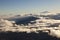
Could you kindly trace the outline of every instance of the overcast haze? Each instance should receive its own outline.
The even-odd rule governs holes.
[[[3,14],[12,14],[10,13],[14,14],[19,13],[17,14],[21,13],[19,14],[24,13],[36,13],[41,11],[45,11],[58,12],[60,11],[60,0],[0,0],[0,15]]]

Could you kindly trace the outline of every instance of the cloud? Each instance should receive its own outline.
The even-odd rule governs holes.
[[[13,26],[13,23],[7,20],[1,19],[0,20],[0,26],[4,26],[2,27],[9,26]]]
[[[15,28],[13,23],[15,23],[16,24],[15,21],[8,21],[8,20],[0,19],[0,25],[1,27],[5,27],[5,29],[2,28],[2,30],[4,30],[4,31],[12,31],[12,32],[17,32],[18,31],[18,32],[26,32],[29,33],[33,31],[33,32],[37,32],[37,30],[40,30],[41,31],[40,29],[44,30],[44,29],[47,29],[47,28],[49,29],[49,27],[46,27],[47,24],[49,26],[49,25],[58,25],[54,23],[60,23],[60,20],[53,20],[51,21],[51,19],[45,19],[45,18],[40,19],[39,20],[37,19],[37,22],[36,23],[29,26],[29,25],[27,25],[25,26],[25,25],[23,25],[21,26],[21,25],[18,25]],[[60,30],[55,30],[55,29],[53,29],[53,27],[51,27],[52,29],[50,29],[50,35],[58,38],[60,38]],[[20,20],[23,20],[23,24],[25,22],[25,20],[23,20],[24,19],[28,18],[28,20],[30,20],[31,16],[28,16],[26,17],[24,16],[23,19],[20,19],[20,15],[15,16],[17,17],[19,20],[20,21],[19,23],[22,22]],[[35,17],[32,16],[32,19],[31,20],[34,19]],[[32,29],[28,28],[28,27],[32,27]],[[39,28],[34,28],[35,26]],[[47,11],[45,11],[45,14]],[[39,27],[42,26],[42,28]],[[26,27],[26,26],[28,26]],[[43,27],[43,26],[45,26]],[[18,17],[19,17],[19,18]],[[14,18],[15,19],[15,18]],[[55,26],[54,26],[55,27]],[[47,30],[48,31],[48,30]]]
[[[42,13],[51,13],[48,11],[42,11],[44,12],[39,12]]]
[[[60,30],[56,30],[52,29],[51,31],[50,29],[50,35],[54,37],[60,38]]]

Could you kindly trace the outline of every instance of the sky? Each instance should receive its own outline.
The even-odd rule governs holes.
[[[0,15],[13,14],[17,14],[30,13],[37,13],[43,11],[48,11],[55,12],[59,12],[60,10],[60,0],[0,0]]]

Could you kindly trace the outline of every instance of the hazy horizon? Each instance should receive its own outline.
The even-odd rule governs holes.
[[[58,12],[60,11],[60,0],[0,0],[0,15],[6,14],[4,15],[9,14],[19,14],[22,13],[20,14],[25,13],[37,13],[43,11]]]

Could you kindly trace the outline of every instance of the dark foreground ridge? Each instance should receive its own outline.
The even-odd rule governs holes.
[[[20,32],[0,32],[0,40],[60,40],[60,39],[59,39],[55,37],[50,36],[46,33],[44,32],[36,33],[32,33]]]

